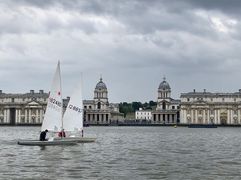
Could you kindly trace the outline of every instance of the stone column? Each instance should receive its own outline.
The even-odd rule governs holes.
[[[21,119],[21,109],[17,109],[17,115],[18,113],[17,118],[17,123],[20,123]]]
[[[169,114],[169,123],[173,123],[172,114]]]
[[[230,124],[230,113],[228,108],[227,113],[227,124]]]
[[[6,112],[7,112],[6,123],[10,123],[10,109],[7,109]]]
[[[230,108],[229,112],[230,118],[230,124],[234,123],[233,122],[232,115],[232,110]]]
[[[186,124],[187,122],[187,110],[185,108],[183,111],[183,117],[182,122]],[[175,114],[175,121],[177,121],[177,118]]]
[[[18,115],[18,109],[16,107],[15,112],[15,124],[19,123],[18,122],[19,113]]]
[[[34,123],[39,123],[40,119],[39,121],[40,118],[39,117],[39,109],[36,109],[36,122]]]
[[[43,119],[43,109],[40,109],[40,123],[42,123]]]
[[[206,113],[205,115],[206,111],[204,108],[203,113],[203,122],[201,123],[206,124],[207,124],[206,119]]]
[[[99,114],[99,122],[102,123],[102,114]]]
[[[210,121],[210,110],[209,109],[211,108],[208,108],[207,111],[207,122],[209,125]]]
[[[97,115],[93,114],[93,121],[94,123],[97,122],[96,116]]]
[[[32,112],[30,108],[29,111],[29,123],[32,123]]]
[[[105,123],[109,123],[108,122],[106,118],[106,114],[103,114],[103,120]]]
[[[196,108],[195,113],[195,123],[198,123],[198,110]]]
[[[88,122],[89,118],[87,112],[86,115],[86,122]],[[84,114],[83,115],[84,117]]]
[[[218,114],[217,120],[219,121],[217,121],[219,125],[221,123],[220,118],[220,109],[217,110]]]
[[[218,112],[215,108],[214,113],[214,120],[215,124],[219,124],[218,121]]]
[[[27,123],[28,119],[29,119],[28,114],[28,112],[26,108],[25,111],[25,118],[24,123]]]
[[[238,109],[238,124],[240,124],[240,109]]]
[[[193,123],[194,121],[194,110],[192,109],[190,109],[190,114],[191,118],[190,122]]]

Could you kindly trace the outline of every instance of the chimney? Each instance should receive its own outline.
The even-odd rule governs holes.
[[[67,100],[70,100],[70,98],[71,97],[67,96]]]
[[[30,90],[30,93],[33,94],[34,94],[34,90]]]
[[[239,93],[241,93],[241,89],[239,89]]]
[[[44,93],[44,90],[39,90],[39,93],[42,94]]]
[[[204,89],[204,93],[206,93],[206,89]]]
[[[193,89],[194,94],[195,93],[195,89]]]
[[[2,90],[0,90],[0,94],[2,94]]]

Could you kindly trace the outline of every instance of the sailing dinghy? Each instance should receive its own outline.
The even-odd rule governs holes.
[[[41,127],[41,131],[43,131],[47,129],[49,134],[54,134],[57,132],[62,131],[63,127],[63,107],[62,94],[61,81],[60,66],[60,62],[58,62],[57,68],[53,79],[51,89],[48,100],[47,105],[46,111],[43,122]],[[18,143],[20,145],[39,146],[68,145],[73,145],[77,143],[78,142],[74,139],[63,139],[65,138],[60,139],[48,138],[50,139],[46,141],[32,140],[19,140]]]

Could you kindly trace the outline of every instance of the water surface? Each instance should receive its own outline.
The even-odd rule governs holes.
[[[0,179],[119,179],[204,179],[241,179],[241,128],[194,129],[190,128],[182,127],[175,128],[171,127],[89,127],[85,128],[85,136],[97,137],[96,143],[82,144],[71,146],[33,147],[16,145],[17,139],[21,139],[38,138],[40,127],[0,127]]]

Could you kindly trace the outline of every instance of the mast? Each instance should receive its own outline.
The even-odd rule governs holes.
[[[83,98],[81,102],[82,104],[82,126],[81,135],[83,138],[84,134],[84,111],[83,102]],[[81,82],[80,83],[83,90],[83,72],[81,72]],[[82,92],[81,94],[83,95]]]
[[[62,90],[62,85],[61,74],[59,70],[60,84],[60,91],[61,105],[61,129],[63,135],[63,105]],[[60,61],[58,61],[59,68],[60,70]]]

